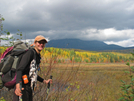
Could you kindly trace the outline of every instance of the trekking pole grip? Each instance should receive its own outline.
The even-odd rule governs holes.
[[[49,80],[48,87],[46,88],[50,88],[50,82]],[[53,76],[51,74],[50,78],[51,80]]]
[[[48,94],[50,90],[50,82],[49,80],[47,87],[47,92],[46,90],[47,95],[46,96],[46,101],[48,98]],[[50,78],[51,80],[53,76],[51,74]]]
[[[50,78],[51,80],[53,76],[51,74]]]
[[[20,90],[22,90],[22,82],[20,82]],[[19,101],[22,101],[22,96],[19,96]]]

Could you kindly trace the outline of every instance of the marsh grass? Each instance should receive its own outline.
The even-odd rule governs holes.
[[[121,92],[120,87],[121,83],[120,80],[122,79],[128,82],[129,79],[124,71],[128,70],[128,68],[125,64],[121,63],[97,64],[85,64],[79,63],[75,64],[71,63],[73,64],[55,64],[54,68],[51,68],[51,73],[53,76],[53,84],[51,85],[51,89],[48,101],[117,101],[121,95],[120,94]],[[45,92],[46,85],[42,85],[42,88],[40,85],[40,87],[43,93],[44,91]],[[46,64],[44,68],[49,68],[49,64]],[[45,74],[47,69],[46,69],[40,74]],[[42,92],[42,99],[45,97],[45,93],[43,94]],[[44,101],[45,100],[40,100],[40,101]]]
[[[51,66],[50,68],[50,64],[47,63],[43,64],[42,62],[41,67],[41,72],[39,72],[39,75],[44,78],[47,79],[48,79],[50,75],[53,75],[53,84],[51,84],[51,88],[49,94],[48,101],[116,101],[121,97],[120,92],[121,94],[121,90],[120,88],[121,84],[120,80],[122,80],[122,78],[125,82],[129,82],[129,79],[127,75],[124,71],[128,70],[128,66],[125,65],[127,64],[119,63],[94,63],[86,64],[82,63],[78,63],[60,64],[62,63],[56,64],[51,64]],[[46,91],[47,85],[45,85],[41,83],[38,82],[38,84],[34,93],[34,101],[45,101],[46,97]],[[0,91],[6,93],[2,95],[6,101],[10,101],[11,100],[8,100],[12,98],[13,90],[5,92],[4,89]],[[8,94],[8,98],[7,96]]]

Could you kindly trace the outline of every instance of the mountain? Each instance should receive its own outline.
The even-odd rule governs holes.
[[[134,49],[134,47],[127,47],[127,48],[116,45],[109,45],[101,41],[86,41],[78,39],[60,39],[56,40],[50,40],[46,45],[46,47],[50,47],[61,48],[65,48],[78,49],[92,51],[99,51],[114,50],[121,50],[130,49]]]

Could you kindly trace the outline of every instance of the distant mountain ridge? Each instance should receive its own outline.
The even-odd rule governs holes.
[[[111,44],[113,45],[109,45],[101,41],[95,41],[97,40],[91,41],[86,41],[78,39],[58,39],[56,40],[50,40],[46,45],[46,47],[50,47],[61,48],[65,48],[78,49],[92,51],[99,51],[114,50],[121,50],[130,49],[134,49],[134,47],[129,47],[125,48],[127,47],[122,47],[117,45]]]

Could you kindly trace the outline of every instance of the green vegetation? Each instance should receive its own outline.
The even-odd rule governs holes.
[[[122,84],[121,86],[122,94],[121,92],[122,98],[121,96],[119,100],[122,101],[134,101],[134,73],[133,75],[134,71],[134,66],[130,66],[130,63],[126,63],[126,64],[129,68],[129,71],[124,71],[129,74],[126,75],[129,77],[129,81],[127,82],[123,80],[121,80]],[[132,54],[133,55],[134,57],[134,54]]]

